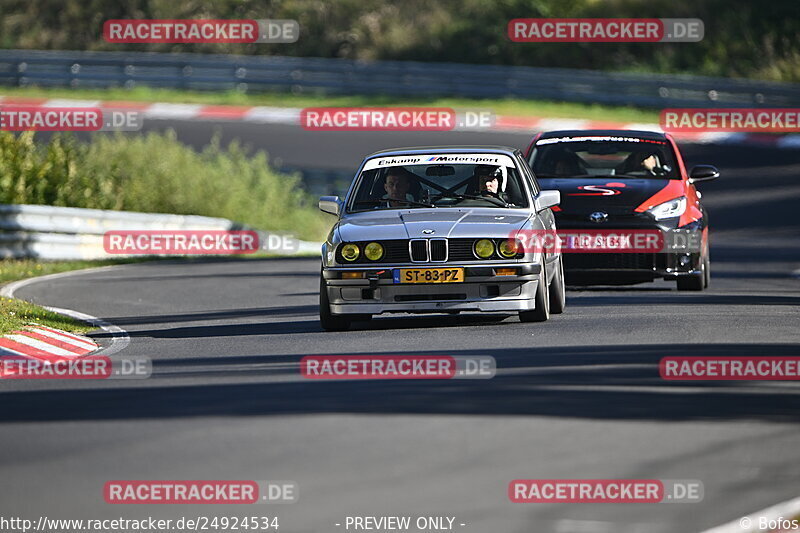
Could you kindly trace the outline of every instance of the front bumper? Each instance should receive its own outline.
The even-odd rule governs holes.
[[[694,274],[702,268],[702,258],[700,253],[672,253],[563,253],[566,282],[572,284],[620,284],[653,281],[660,278],[673,280],[680,276]]]
[[[625,284],[652,281],[659,279],[673,280],[681,276],[694,274],[702,268],[703,257],[700,251],[707,246],[704,233],[705,221],[699,222],[682,227],[677,227],[677,220],[667,220],[660,224],[644,214],[633,214],[612,216],[609,223],[589,226],[583,217],[572,215],[557,217],[558,229],[577,231],[605,230],[613,232],[660,231],[663,236],[663,247],[661,251],[633,252],[586,252],[564,251],[563,256],[566,282],[575,285],[604,284]]]
[[[335,315],[397,313],[441,313],[467,311],[493,312],[497,313],[527,311],[535,309],[534,298],[541,275],[541,268],[537,263],[515,263],[475,266],[447,264],[447,268],[465,267],[465,281],[454,283],[428,283],[410,284],[394,283],[392,271],[398,268],[441,268],[443,264],[418,264],[366,269],[347,267],[332,267],[323,269],[323,290],[327,290],[331,313]],[[494,275],[494,268],[518,268],[518,275]],[[364,272],[364,277],[359,279],[342,279],[342,272]]]

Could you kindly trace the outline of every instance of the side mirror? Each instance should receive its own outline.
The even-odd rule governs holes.
[[[689,175],[691,183],[710,181],[718,178],[720,174],[718,169],[716,167],[709,165],[699,165],[692,168]]]
[[[324,212],[337,216],[340,214],[341,208],[341,204],[338,196],[324,196],[319,199],[319,209]]]
[[[535,201],[535,207],[537,212],[558,205],[560,202],[560,191],[556,190],[542,190],[536,198]]]

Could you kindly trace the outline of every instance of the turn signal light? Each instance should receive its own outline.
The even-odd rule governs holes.
[[[351,271],[349,272],[342,272],[342,279],[360,279],[363,277],[363,273],[359,271]]]
[[[496,268],[495,271],[495,275],[498,276],[504,276],[517,275],[518,273],[518,269],[516,268]]]

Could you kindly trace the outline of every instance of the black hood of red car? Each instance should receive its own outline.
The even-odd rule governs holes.
[[[568,215],[585,215],[597,211],[603,211],[611,215],[626,214],[631,213],[639,206],[674,180],[664,179],[645,179],[623,178],[610,176],[597,178],[536,178],[542,189],[553,190],[560,190],[561,196],[560,211]]]

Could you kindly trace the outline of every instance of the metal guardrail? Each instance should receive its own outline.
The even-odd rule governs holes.
[[[635,105],[645,107],[720,107],[743,106],[788,107],[800,105],[800,84],[681,75],[664,75],[567,69],[397,61],[364,62],[356,60],[262,56],[56,51],[0,50],[0,84],[16,86],[32,85],[99,88],[148,86],[197,90],[282,91],[297,93],[388,95],[408,97],[447,96],[477,98],[527,98],[590,103]]]
[[[248,228],[226,219],[210,217],[144,213],[34,205],[0,204],[0,259],[19,258],[34,258],[46,260],[88,260],[125,257],[121,255],[106,253],[103,244],[103,236],[106,231],[189,230],[233,231]],[[270,248],[274,234],[258,231],[263,250],[282,255],[290,255],[298,253],[320,253],[320,244],[294,240],[291,250],[278,247]]]

